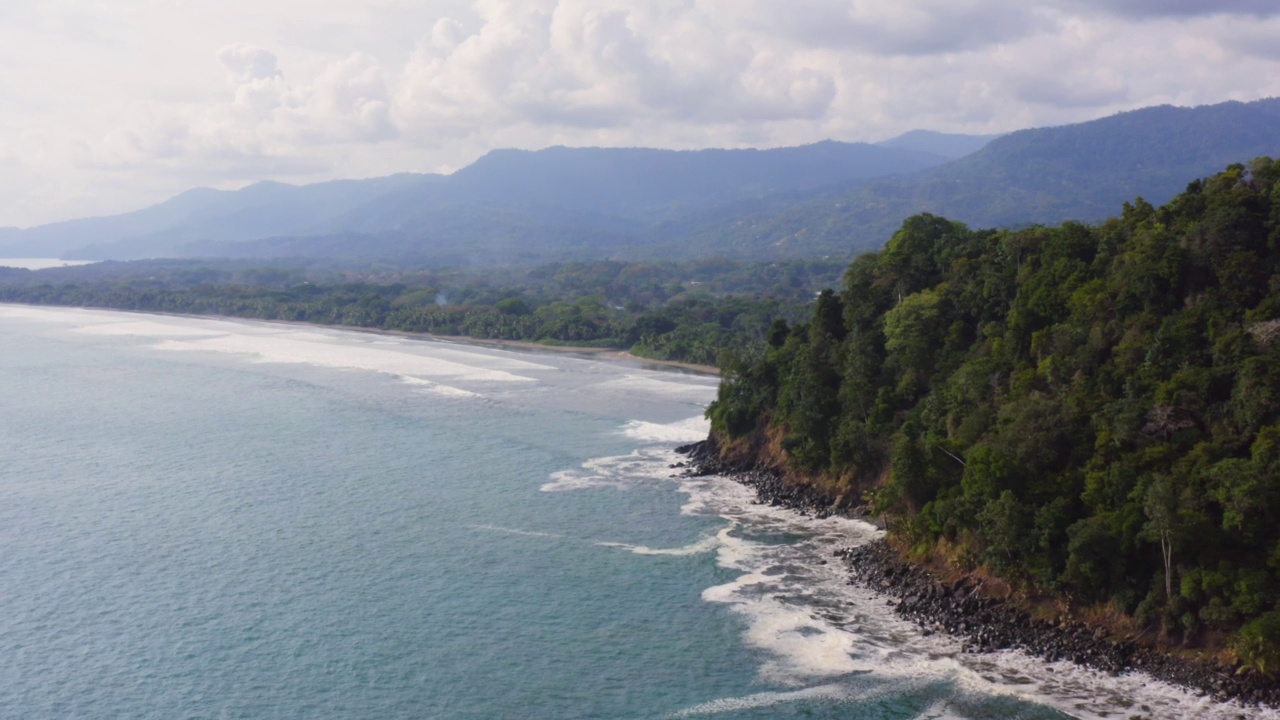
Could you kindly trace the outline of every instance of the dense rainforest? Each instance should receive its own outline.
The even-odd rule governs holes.
[[[723,452],[766,461],[841,495],[861,497],[885,518],[892,537],[915,556],[998,577],[1026,597],[1050,598],[1077,613],[1110,614],[1174,646],[1230,647],[1244,666],[1270,673],[1280,667],[1280,165],[1263,157],[1192,184],[1162,208],[1137,199],[1104,223],[982,232],[927,213],[907,219],[881,252],[858,256],[848,268],[840,292],[822,292],[805,323],[773,322],[762,350],[741,354],[724,368],[724,381],[707,414]]]
[[[725,350],[747,351],[761,346],[774,317],[802,318],[817,289],[835,282],[844,263],[836,260],[804,260],[755,263],[708,259],[681,263],[574,262],[524,268],[471,270],[405,269],[375,265],[305,265],[263,267],[251,261],[202,261],[176,260],[109,263],[34,271],[0,267],[0,301],[280,320],[410,332],[624,349],[642,357],[714,365]]]

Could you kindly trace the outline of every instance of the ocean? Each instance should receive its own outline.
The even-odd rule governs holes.
[[[0,267],[17,268],[35,270],[92,264],[96,261],[74,260],[65,260],[54,258],[0,258]]]
[[[674,447],[706,436],[703,408],[715,395],[716,379],[593,354],[523,351],[290,325],[68,309],[0,305],[0,718],[334,718],[622,718],[1059,718],[1280,717],[1275,713],[1218,704],[1138,675],[1110,676],[1064,663],[1046,664],[1014,652],[963,654],[956,640],[924,634],[894,616],[883,598],[849,584],[832,551],[876,538],[876,528],[848,518],[818,520],[755,503],[751,491],[726,479],[680,477]]]

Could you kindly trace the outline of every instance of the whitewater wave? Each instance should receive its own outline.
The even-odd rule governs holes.
[[[120,312],[94,310],[81,308],[70,308],[42,307],[22,305],[0,305],[0,317],[6,318],[38,320],[63,324],[78,325],[84,325],[107,322],[118,322],[120,318]]]
[[[625,424],[621,430],[624,435],[640,442],[676,444],[695,442],[706,438],[710,430],[710,422],[700,415],[684,420],[666,424],[653,423],[635,420]]]
[[[170,323],[156,320],[128,320],[116,322],[102,322],[81,324],[72,331],[83,334],[106,336],[165,337],[207,337],[221,335],[223,331],[213,328],[204,328],[187,324]]]
[[[606,487],[622,489],[657,479],[673,481],[687,498],[682,513],[723,518],[726,524],[715,534],[678,548],[653,548],[640,544],[596,543],[640,555],[693,556],[714,552],[717,565],[739,573],[732,581],[704,589],[703,601],[723,605],[744,620],[743,642],[764,654],[758,672],[761,682],[790,689],[712,701],[680,711],[675,717],[711,715],[805,700],[828,700],[860,706],[879,696],[931,698],[917,716],[922,720],[945,720],[991,716],[992,712],[1039,717],[1053,710],[1086,720],[1123,717],[1231,720],[1241,717],[1280,720],[1277,711],[1222,704],[1137,673],[1115,676],[1064,662],[1049,664],[1020,652],[963,653],[959,640],[942,635],[925,635],[917,626],[895,615],[885,598],[865,588],[849,585],[846,567],[832,556],[836,550],[872,541],[884,533],[862,520],[836,517],[815,519],[790,510],[758,503],[753,490],[723,477],[673,477],[667,466],[677,456],[669,450],[641,449],[630,454],[590,460],[577,469],[555,474],[543,491]]]
[[[625,490],[631,488],[638,482],[649,482],[668,478],[669,472],[665,466],[677,456],[670,450],[640,449],[626,455],[595,458],[586,461],[578,468],[551,473],[551,481],[543,484],[539,489],[544,492],[554,492],[606,488]]]
[[[1116,676],[1065,662],[1049,664],[1018,651],[963,654],[957,639],[939,635],[926,636],[913,624],[896,617],[884,598],[866,589],[849,585],[843,564],[830,558],[836,549],[867,542],[883,534],[868,524],[843,518],[810,519],[792,511],[743,501],[742,487],[721,477],[681,487],[697,499],[689,505],[699,514],[716,514],[737,524],[724,534],[718,552],[719,565],[744,573],[731,582],[704,590],[704,601],[726,603],[748,623],[743,640],[770,656],[760,669],[761,679],[793,686],[865,672],[899,690],[918,683],[946,683],[959,699],[949,698],[927,717],[970,717],[965,708],[1002,698],[1049,707],[1077,718],[1168,717],[1226,720],[1241,717],[1280,719],[1278,711],[1220,703],[1138,673]]]
[[[638,483],[650,483],[657,480],[668,481],[673,477],[669,467],[681,458],[669,447],[677,443],[692,442],[705,438],[710,426],[702,416],[665,424],[637,421],[626,422],[619,431],[624,435],[646,445],[663,445],[659,448],[644,447],[625,455],[593,458],[586,461],[578,468],[551,473],[551,480],[540,487],[543,492],[554,492],[603,488],[628,489]]]
[[[330,368],[362,370],[435,381],[442,379],[489,383],[533,383],[534,379],[502,371],[444,360],[424,353],[382,348],[366,344],[351,344],[340,339],[336,341],[320,341],[298,337],[294,334],[228,334],[202,339],[162,341],[154,347],[165,351],[212,352],[248,355],[257,362],[302,364]]]
[[[839,685],[831,684],[784,692],[765,692],[739,697],[718,699],[678,711],[667,716],[672,719],[685,718],[772,707],[783,704],[802,701],[844,699],[849,697],[848,689]]]
[[[596,390],[611,391],[627,395],[651,395],[686,401],[691,404],[703,407],[716,397],[718,381],[711,379],[703,379],[683,378],[677,381],[663,379],[655,374],[630,374],[603,382],[595,386]]]
[[[696,542],[678,548],[652,548],[642,545],[633,545],[624,543],[608,542],[600,542],[596,545],[622,549],[638,555],[684,557],[703,554],[714,550],[721,545],[722,539],[717,535],[704,538]]]
[[[455,398],[484,398],[485,396],[481,394],[411,376],[400,376],[402,382],[416,387],[419,392]]]
[[[459,346],[455,343],[437,341],[432,343],[431,353],[434,357],[465,365],[482,365],[491,369],[515,372],[559,372],[558,368],[550,365],[532,362],[514,357],[509,350],[498,348],[491,349],[476,347]],[[389,341],[393,344],[400,345],[406,342],[417,343],[421,341],[396,339]]]
[[[530,537],[557,538],[565,538],[561,534],[538,531],[534,531],[487,524],[470,524],[466,526],[469,529]]]

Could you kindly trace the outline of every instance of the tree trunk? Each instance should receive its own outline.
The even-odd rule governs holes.
[[[1164,562],[1165,578],[1166,599],[1170,604],[1172,601],[1172,545],[1169,531],[1162,531],[1161,535],[1162,557]]]

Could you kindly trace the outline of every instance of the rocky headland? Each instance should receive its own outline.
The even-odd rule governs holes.
[[[1239,674],[1224,664],[1185,657],[1133,638],[1112,636],[1106,628],[1068,617],[1053,620],[1033,617],[1031,611],[1012,600],[988,595],[984,579],[969,575],[944,580],[922,565],[908,561],[891,543],[883,539],[835,552],[848,566],[852,582],[884,594],[897,614],[916,623],[927,633],[940,632],[962,639],[965,652],[986,652],[1013,649],[1050,661],[1067,661],[1110,673],[1138,671],[1223,701],[1236,700],[1245,704],[1280,707],[1280,683],[1255,674]],[[843,502],[813,486],[790,481],[780,472],[759,461],[736,462],[723,460],[714,441],[708,440],[676,448],[689,459],[679,465],[688,476],[722,475],[755,489],[759,503],[790,508],[819,518],[835,514],[859,516]]]

